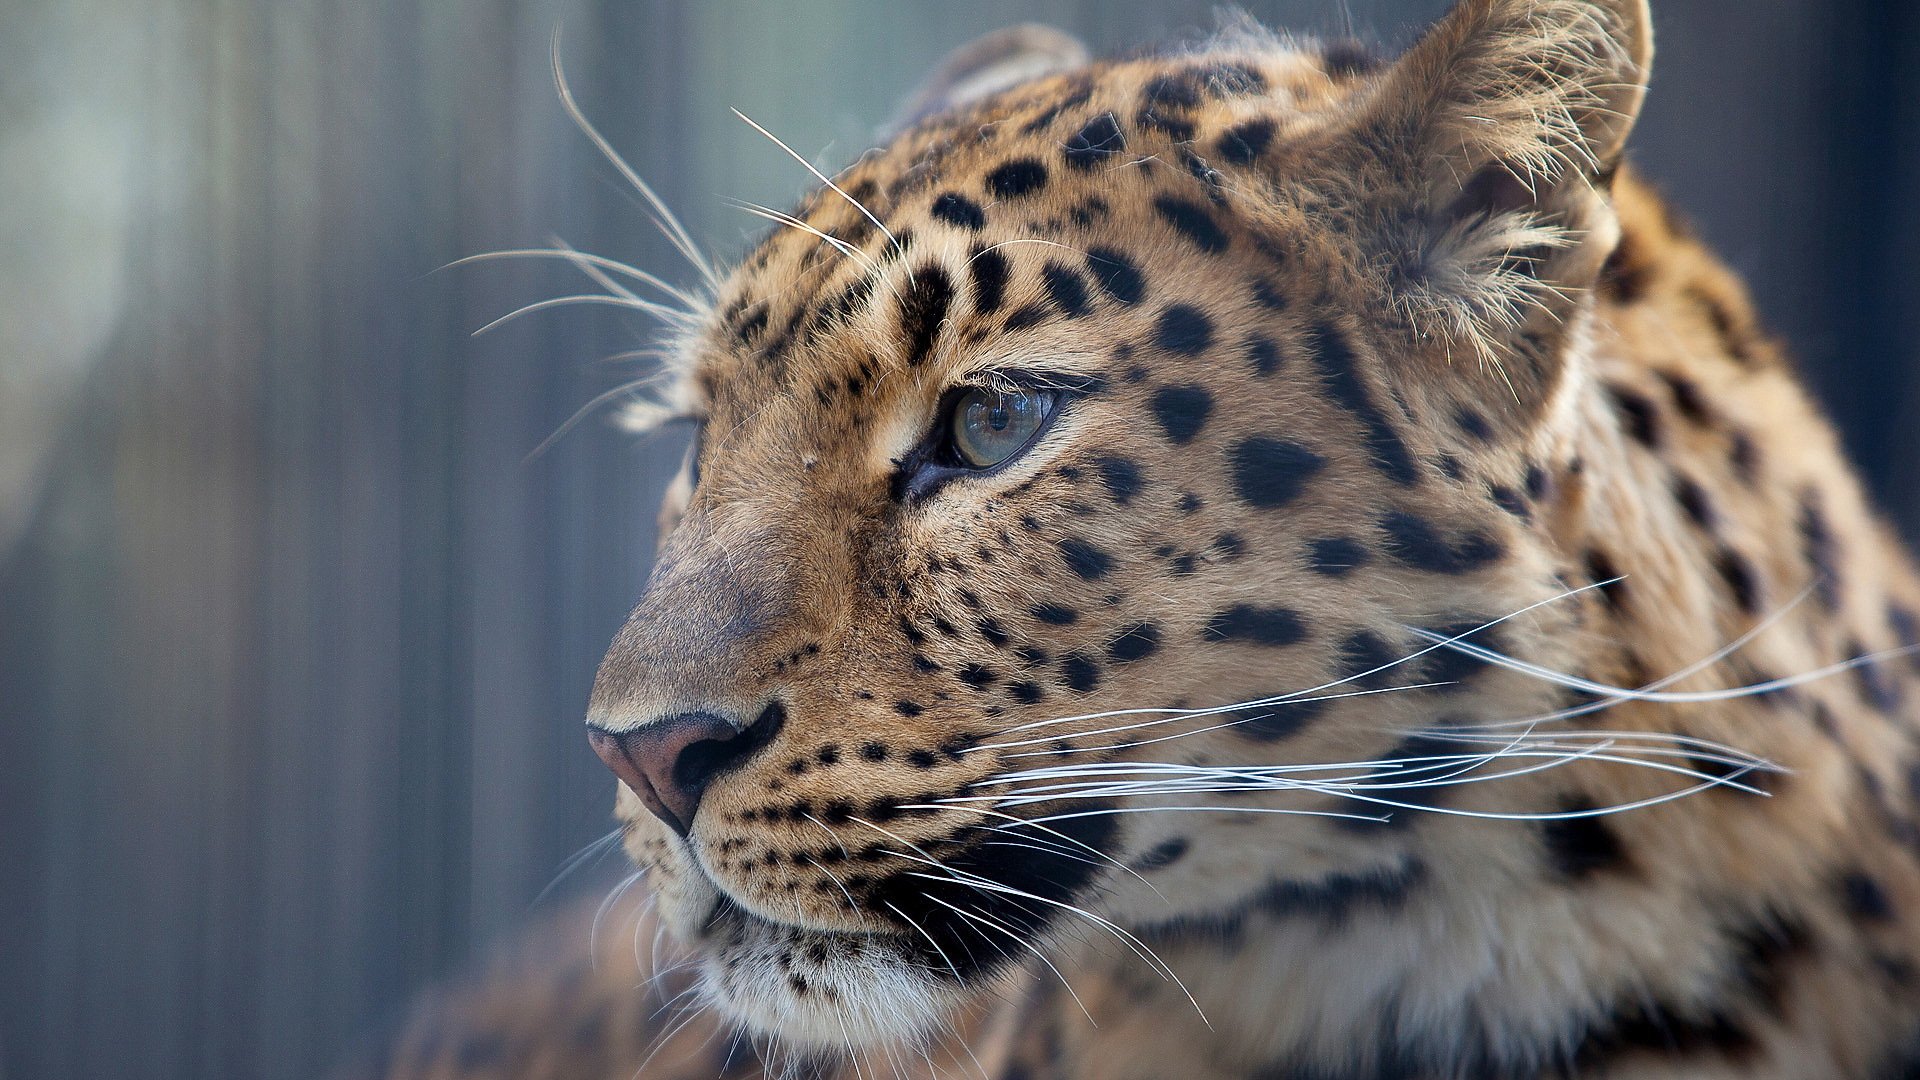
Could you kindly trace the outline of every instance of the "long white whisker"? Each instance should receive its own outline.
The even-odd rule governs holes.
[[[436,272],[484,262],[515,258],[532,259],[553,259],[588,265],[636,280],[664,292],[682,304],[689,314],[702,305],[694,295],[654,275],[617,260],[564,247],[551,248],[504,249],[479,253],[459,258],[438,267]]]
[[[864,251],[793,216],[756,203],[740,201],[732,201],[734,206],[756,216],[803,231],[825,242],[866,269],[875,279],[899,300],[898,290],[884,273],[878,263]]]
[[[1207,709],[1138,708],[1114,710],[1030,722],[1005,729],[1001,734],[1011,734],[1061,724],[1133,715],[1205,715],[1242,708],[1279,704],[1305,695],[1317,693],[1400,666],[1445,646],[1447,642],[1458,641],[1531,612],[1541,607],[1624,580],[1615,578],[1567,590],[1471,628],[1451,637],[1379,666],[1313,687],[1273,697]]]
[[[1079,1007],[1092,1026],[1099,1027],[1069,981],[1043,952],[1016,932],[997,920],[992,920],[982,912],[970,912],[930,894],[924,897],[970,920],[998,931],[1029,951],[1053,972]],[[916,875],[928,878],[932,875]]]
[[[736,108],[730,109],[735,115],[771,141],[804,167],[817,179],[865,216],[886,238],[894,249],[900,250],[900,245],[892,232],[867,208],[841,188],[811,163],[780,139]]]
[[[1438,643],[1487,663],[1539,678],[1574,690],[1622,699],[1666,703],[1695,703],[1725,700],[1774,692],[1832,676],[1855,668],[1920,653],[1920,643],[1866,654],[1798,674],[1725,689],[1701,691],[1644,691],[1608,685],[1520,660],[1483,646],[1457,640],[1447,640]],[[1407,627],[1429,641],[1439,636],[1421,628]]]
[[[683,314],[674,309],[654,302],[628,296],[597,294],[581,294],[551,298],[526,305],[496,319],[472,332],[472,337],[483,335],[508,322],[528,314],[559,307],[583,304],[595,304],[637,310],[672,322]]]
[[[577,102],[567,80],[561,56],[561,30],[556,26],[551,45],[551,65],[556,88],[566,113],[598,150],[642,196],[652,208],[654,223],[680,253],[699,273],[710,289],[718,291],[721,281],[676,215],[587,118]]]

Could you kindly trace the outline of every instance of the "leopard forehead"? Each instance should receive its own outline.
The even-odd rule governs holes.
[[[1027,84],[961,111],[935,116],[858,161],[787,214],[724,286],[698,348],[693,382],[714,417],[757,410],[770,394],[811,397],[823,405],[900,373],[949,372],[973,359],[982,347],[1018,348],[1048,323],[1134,308],[1146,298],[1148,269],[1163,271],[1156,293],[1205,295],[1204,281],[1240,276],[1234,286],[1273,306],[1283,302],[1272,276],[1285,261],[1278,237],[1308,266],[1331,239],[1323,225],[1329,205],[1304,185],[1278,200],[1265,165],[1314,152],[1313,135],[1338,118],[1365,84],[1354,56],[1273,46],[1264,51],[1102,64]],[[1255,211],[1243,189],[1257,184],[1262,250],[1237,251],[1221,216]],[[1088,350],[1054,343],[1064,360],[1088,364]],[[1185,269],[1192,286],[1175,289],[1173,273]]]

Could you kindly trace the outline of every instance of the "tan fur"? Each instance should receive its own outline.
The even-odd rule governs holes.
[[[588,719],[615,734],[702,709],[749,721],[777,699],[787,718],[770,744],[712,783],[682,839],[623,788],[618,811],[670,938],[701,974],[702,1031],[827,1070],[851,1047],[861,1076],[976,1058],[992,1077],[1899,1078],[1920,1067],[1911,657],[1896,653],[1770,694],[1681,702],[1630,701],[1535,731],[1590,755],[1496,780],[1373,792],[1402,807],[1300,791],[1115,794],[1113,815],[1052,821],[1098,857],[952,800],[1021,789],[1007,772],[1070,761],[1246,768],[1430,758],[1477,730],[1595,700],[1440,648],[1357,684],[1383,693],[1214,714],[1062,720],[1119,709],[1210,709],[1328,685],[1447,636],[1522,611],[1469,639],[1530,664],[1611,686],[1699,692],[1795,677],[1910,644],[1920,586],[1734,279],[1618,161],[1652,58],[1646,11],[1636,0],[1467,0],[1396,65],[1353,71],[1313,45],[1244,34],[1191,54],[1092,65],[938,113],[834,178],[903,241],[892,243],[836,191],[816,192],[794,216],[859,253],[779,229],[728,280],[686,354],[683,395],[703,420],[699,484],[677,483],[652,584],[603,663]],[[900,479],[949,388],[1039,373],[1054,386],[1097,379],[1006,469],[903,498]],[[1022,933],[971,939],[1007,957],[954,980],[919,946],[934,864],[1063,884]],[[989,920],[1021,920],[1002,892],[960,888]],[[985,304],[980,265],[1000,257],[1008,272],[998,303]],[[1002,803],[1019,818],[1072,814],[1086,803]],[[1682,680],[1662,682],[1764,625],[1751,641]],[[1105,277],[1099,252],[1119,253],[1143,284]],[[1109,111],[1125,147],[1087,147]],[[647,1075],[711,1075],[711,1057]]]

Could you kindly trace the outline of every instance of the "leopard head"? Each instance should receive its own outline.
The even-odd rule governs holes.
[[[663,513],[667,531],[645,594],[600,666],[588,718],[594,745],[623,781],[617,812],[670,930],[696,951],[710,1000],[751,1028],[806,1047],[887,1041],[929,1032],[1011,970],[1097,937],[1125,949],[1167,925],[1228,922],[1251,897],[1390,896],[1436,867],[1497,878],[1510,870],[1498,852],[1451,853],[1430,812],[1553,806],[1549,778],[1448,785],[1487,745],[1485,727],[1554,710],[1559,688],[1489,656],[1560,670],[1573,665],[1591,596],[1571,592],[1561,527],[1579,500],[1587,293],[1618,235],[1607,188],[1644,90],[1651,49],[1643,0],[1466,0],[1397,61],[1242,28],[1180,53],[1096,64],[1058,37],[1028,30],[967,49],[908,110],[904,129],[811,194],[724,282],[679,351],[676,396],[701,432]]]

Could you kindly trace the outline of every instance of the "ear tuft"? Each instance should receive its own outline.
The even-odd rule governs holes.
[[[1617,236],[1617,223],[1603,194],[1644,97],[1652,50],[1646,0],[1463,0],[1375,82],[1354,133],[1390,169],[1393,206],[1380,206],[1377,242],[1393,268],[1395,299],[1420,324],[1468,346],[1485,361],[1498,362],[1530,322],[1545,312],[1550,323],[1592,281]]]
[[[1393,133],[1413,138],[1413,150],[1449,167],[1455,180],[1464,180],[1495,161],[1519,176],[1553,180],[1571,172],[1598,177],[1617,161],[1643,100],[1652,57],[1650,21],[1645,0],[1463,0],[1402,58],[1382,81],[1374,103],[1374,121]]]
[[[888,137],[932,115],[965,106],[1025,82],[1085,66],[1089,62],[1090,52],[1080,40],[1064,32],[1041,24],[1022,24],[991,33],[964,45],[950,53],[895,114],[883,133]]]

